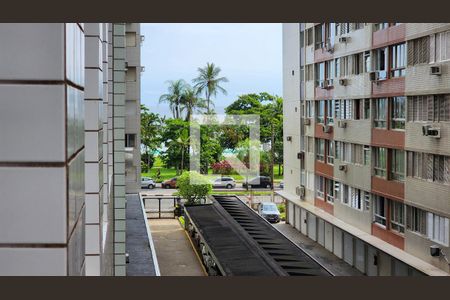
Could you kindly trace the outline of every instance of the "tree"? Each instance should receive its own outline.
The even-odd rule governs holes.
[[[161,133],[161,139],[164,145],[164,150],[161,156],[164,162],[167,167],[175,167],[177,171],[177,174],[180,174],[187,164],[188,165],[189,156],[188,155],[188,147],[186,147],[185,140],[183,142],[183,137],[188,136],[189,128],[189,122],[179,119],[167,119],[165,123]],[[179,138],[182,137],[182,141],[180,143]],[[183,161],[183,166],[181,165],[181,161]]]
[[[202,68],[198,68],[199,76],[192,80],[200,94],[201,93],[205,93],[206,102],[207,106],[207,112],[210,113],[212,104],[211,101],[211,96],[216,96],[218,92],[220,92],[227,96],[227,91],[219,84],[228,82],[228,79],[225,77],[219,77],[219,73],[221,72],[221,68],[214,65],[214,63],[210,63],[208,62],[206,66]]]
[[[189,121],[191,116],[196,112],[202,113],[203,109],[207,109],[206,100],[200,98],[198,89],[194,87],[194,88],[187,84],[186,84],[182,95],[180,100],[182,106],[181,111],[187,110],[186,111],[186,116],[185,121]]]
[[[164,118],[160,117],[159,114],[154,113],[150,112],[148,108],[141,104],[141,143],[145,149],[145,153],[142,157],[145,161],[146,167],[148,171],[152,166],[153,164],[153,153],[160,147],[161,143],[161,138],[160,133],[162,126],[164,122]]]
[[[166,102],[168,103],[171,110],[172,110],[173,118],[179,119],[181,114],[181,101],[184,91],[185,91],[186,83],[183,79],[178,79],[180,80],[170,81],[166,81],[169,85],[168,89],[168,93],[166,94],[161,95],[159,101],[161,103]]]
[[[211,193],[212,189],[212,185],[206,177],[194,171],[188,171],[190,172],[185,172],[178,178],[177,182],[179,195],[186,200],[186,204],[190,205],[197,204],[201,204],[202,200],[206,200],[207,195]]]

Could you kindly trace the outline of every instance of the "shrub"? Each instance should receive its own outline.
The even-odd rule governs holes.
[[[230,165],[228,161],[224,160],[223,161],[217,162],[212,164],[211,167],[213,171],[214,174],[230,175],[233,170],[232,166]]]
[[[212,190],[212,186],[208,179],[204,176],[194,171],[188,171],[190,172],[185,172],[179,177],[177,182],[179,195],[186,200],[186,204],[200,204],[202,200],[205,200],[208,194],[210,194]],[[196,182],[192,185],[191,181]]]

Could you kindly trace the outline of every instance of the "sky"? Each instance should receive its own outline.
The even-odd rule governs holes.
[[[215,108],[217,113],[223,113],[223,109],[243,94],[265,92],[282,96],[282,31],[281,24],[239,24],[235,23],[221,24],[167,24],[152,24],[141,24],[141,34],[146,35],[141,50],[141,62],[145,69],[141,78],[141,102],[155,112],[162,114],[171,115],[167,104],[159,104],[159,97],[167,92],[168,80],[183,79],[191,84],[191,80],[197,76],[197,68],[205,66],[207,62],[212,62],[222,69],[221,76],[226,76],[230,82],[221,84],[228,92],[227,96],[220,94],[215,98]]]

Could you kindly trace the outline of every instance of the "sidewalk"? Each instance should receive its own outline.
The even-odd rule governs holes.
[[[153,238],[155,250],[159,265],[161,276],[205,276],[201,265],[185,233],[177,219],[148,219]]]
[[[310,255],[329,270],[336,276],[363,276],[363,274],[358,270],[354,268],[327,250],[322,246],[302,234],[297,230],[290,225],[283,222],[282,224],[281,222],[273,226],[277,229],[287,237],[298,245],[303,249]]]

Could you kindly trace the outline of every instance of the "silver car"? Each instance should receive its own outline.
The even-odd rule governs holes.
[[[141,180],[141,188],[146,188],[151,189],[155,188],[155,183],[152,178],[146,177],[142,177]]]
[[[212,183],[213,188],[224,188],[231,189],[235,187],[236,185],[236,184],[235,180],[231,177],[222,177],[214,180]]]

